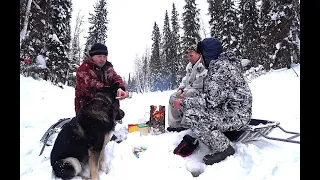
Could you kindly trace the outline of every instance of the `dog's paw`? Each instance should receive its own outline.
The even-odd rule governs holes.
[[[107,165],[105,161],[100,161],[99,168],[101,171],[107,174],[108,173],[108,169]]]

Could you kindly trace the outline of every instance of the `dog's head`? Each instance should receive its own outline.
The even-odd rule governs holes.
[[[81,110],[83,115],[87,115],[91,118],[101,120],[106,120],[104,121],[110,120],[114,118],[114,110],[113,103],[116,99],[118,89],[120,84],[117,82],[112,85],[107,87],[97,88],[91,88],[90,90],[93,94],[94,95],[92,99],[88,101],[86,105],[83,106]]]

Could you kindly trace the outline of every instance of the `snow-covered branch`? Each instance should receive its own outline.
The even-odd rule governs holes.
[[[28,23],[30,12],[32,0],[28,0],[26,11],[26,14],[24,19],[23,28],[20,33],[20,49],[22,44],[22,43],[25,38],[28,26]]]

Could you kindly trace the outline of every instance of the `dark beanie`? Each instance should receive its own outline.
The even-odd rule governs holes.
[[[103,55],[108,56],[108,51],[107,47],[103,44],[99,43],[95,43],[91,48],[89,51],[89,54],[91,57],[95,55]]]
[[[196,51],[197,53],[202,54],[202,41],[199,41],[197,44]]]
[[[216,38],[210,37],[211,38],[207,38],[203,39],[201,43],[197,45],[199,45],[199,47],[197,49],[201,52],[203,59],[205,63],[205,67],[209,68],[208,67],[210,63],[210,61],[215,60],[217,59],[222,52],[223,50],[222,44]]]

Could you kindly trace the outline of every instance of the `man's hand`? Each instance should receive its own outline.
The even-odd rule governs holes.
[[[181,99],[183,99],[184,95],[183,97],[183,91],[180,89],[178,89],[176,93],[176,98]]]
[[[128,97],[128,92],[124,91],[120,88],[117,90],[117,95],[116,99],[122,100]]]
[[[178,95],[182,94],[182,90],[180,89],[178,89],[176,94]]]

